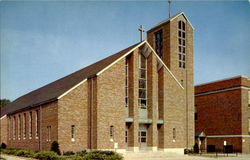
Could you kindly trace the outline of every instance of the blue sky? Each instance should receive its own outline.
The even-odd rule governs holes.
[[[163,20],[168,18],[168,3],[164,0],[156,1],[57,1],[0,1],[1,57],[1,98],[5,98],[13,100],[31,91],[73,72],[129,46],[139,41],[139,35],[137,28],[142,24],[146,30]],[[239,75],[245,75],[250,77],[250,3],[246,0],[240,1],[174,1],[172,4],[171,15],[175,14],[179,12],[184,12],[191,22],[195,29],[194,41],[195,61],[195,84],[203,83]]]

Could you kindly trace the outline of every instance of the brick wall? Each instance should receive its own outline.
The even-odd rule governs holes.
[[[105,71],[97,77],[97,117],[96,115],[97,121],[97,149],[114,149],[114,143],[110,141],[110,126],[114,126],[114,142],[118,144],[118,148],[125,149],[125,90],[125,59],[122,59],[107,70]]]
[[[242,77],[237,77],[229,79],[209,83],[202,85],[200,85],[195,88],[196,94],[195,100],[196,108],[198,115],[198,120],[195,121],[195,131],[203,131],[207,136],[216,135],[220,135],[225,137],[208,138],[208,144],[215,144],[217,149],[222,149],[224,141],[228,141],[228,145],[233,145],[234,149],[246,153],[250,153],[250,144],[248,134],[249,136],[248,127],[248,119],[250,116],[250,109],[248,106],[248,98],[249,84],[250,80],[246,78]]]
[[[7,124],[8,126],[7,122],[8,124],[7,117],[8,116],[3,116],[0,120],[0,132],[1,130],[0,137],[1,135],[0,140],[0,144],[5,143],[7,146],[7,133],[8,129]]]

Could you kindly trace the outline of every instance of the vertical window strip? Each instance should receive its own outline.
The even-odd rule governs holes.
[[[155,35],[155,48],[156,52],[161,59],[163,58],[163,41],[162,30],[158,30],[160,31],[155,32],[154,37]]]
[[[13,120],[13,138],[15,141],[16,135],[16,117],[14,115]]]
[[[138,68],[139,76],[138,84],[139,84],[138,90],[139,94],[138,99],[138,104],[140,108],[145,109],[147,108],[147,61],[145,57],[141,54],[139,54],[139,70]]]
[[[114,125],[110,126],[110,140],[113,141],[114,139],[114,126],[112,126]]]
[[[176,138],[176,128],[173,128],[173,140],[177,139]]]
[[[32,139],[32,112],[30,112],[29,115],[29,138]]]
[[[21,117],[22,116],[18,115],[18,132],[17,130],[18,134],[18,138],[20,141],[21,137]]]
[[[128,74],[129,70],[128,65],[128,58],[126,58],[125,67],[125,73],[126,71],[125,80],[125,106],[128,107],[128,102],[129,104],[128,99],[128,86],[129,80],[128,76],[129,72]]]
[[[26,128],[27,130],[26,123],[26,113],[24,113],[23,118],[23,139],[26,139]]]
[[[36,110],[36,118],[35,116],[36,120],[35,118],[36,124],[35,122],[36,127],[35,125],[36,131],[36,139],[40,138],[39,137],[38,134],[38,130],[39,118],[38,120],[39,116],[38,114],[39,114],[38,110]]]
[[[75,125],[72,125],[71,128],[71,140],[74,141],[75,141]]]
[[[8,138],[10,141],[11,137],[11,117],[9,117],[8,120],[8,136],[9,136]]]
[[[47,126],[47,141],[51,141],[51,126]]]
[[[179,60],[179,68],[186,68],[186,33],[185,22],[181,21],[179,21],[178,24],[178,49],[179,47],[178,52],[179,56],[177,57],[179,57],[178,62]]]

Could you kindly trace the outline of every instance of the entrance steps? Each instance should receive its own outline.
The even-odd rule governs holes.
[[[123,154],[124,160],[165,160],[166,158],[175,157],[176,157],[177,154],[176,153],[172,153],[160,151],[155,152],[149,151],[144,151],[136,152],[128,151],[124,153]],[[186,157],[183,155],[177,155],[181,157],[183,156]]]

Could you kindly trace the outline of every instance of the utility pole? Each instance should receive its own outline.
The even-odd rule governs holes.
[[[171,9],[170,11],[171,7],[171,4],[172,0],[168,0],[169,6],[169,19],[170,17]]]

